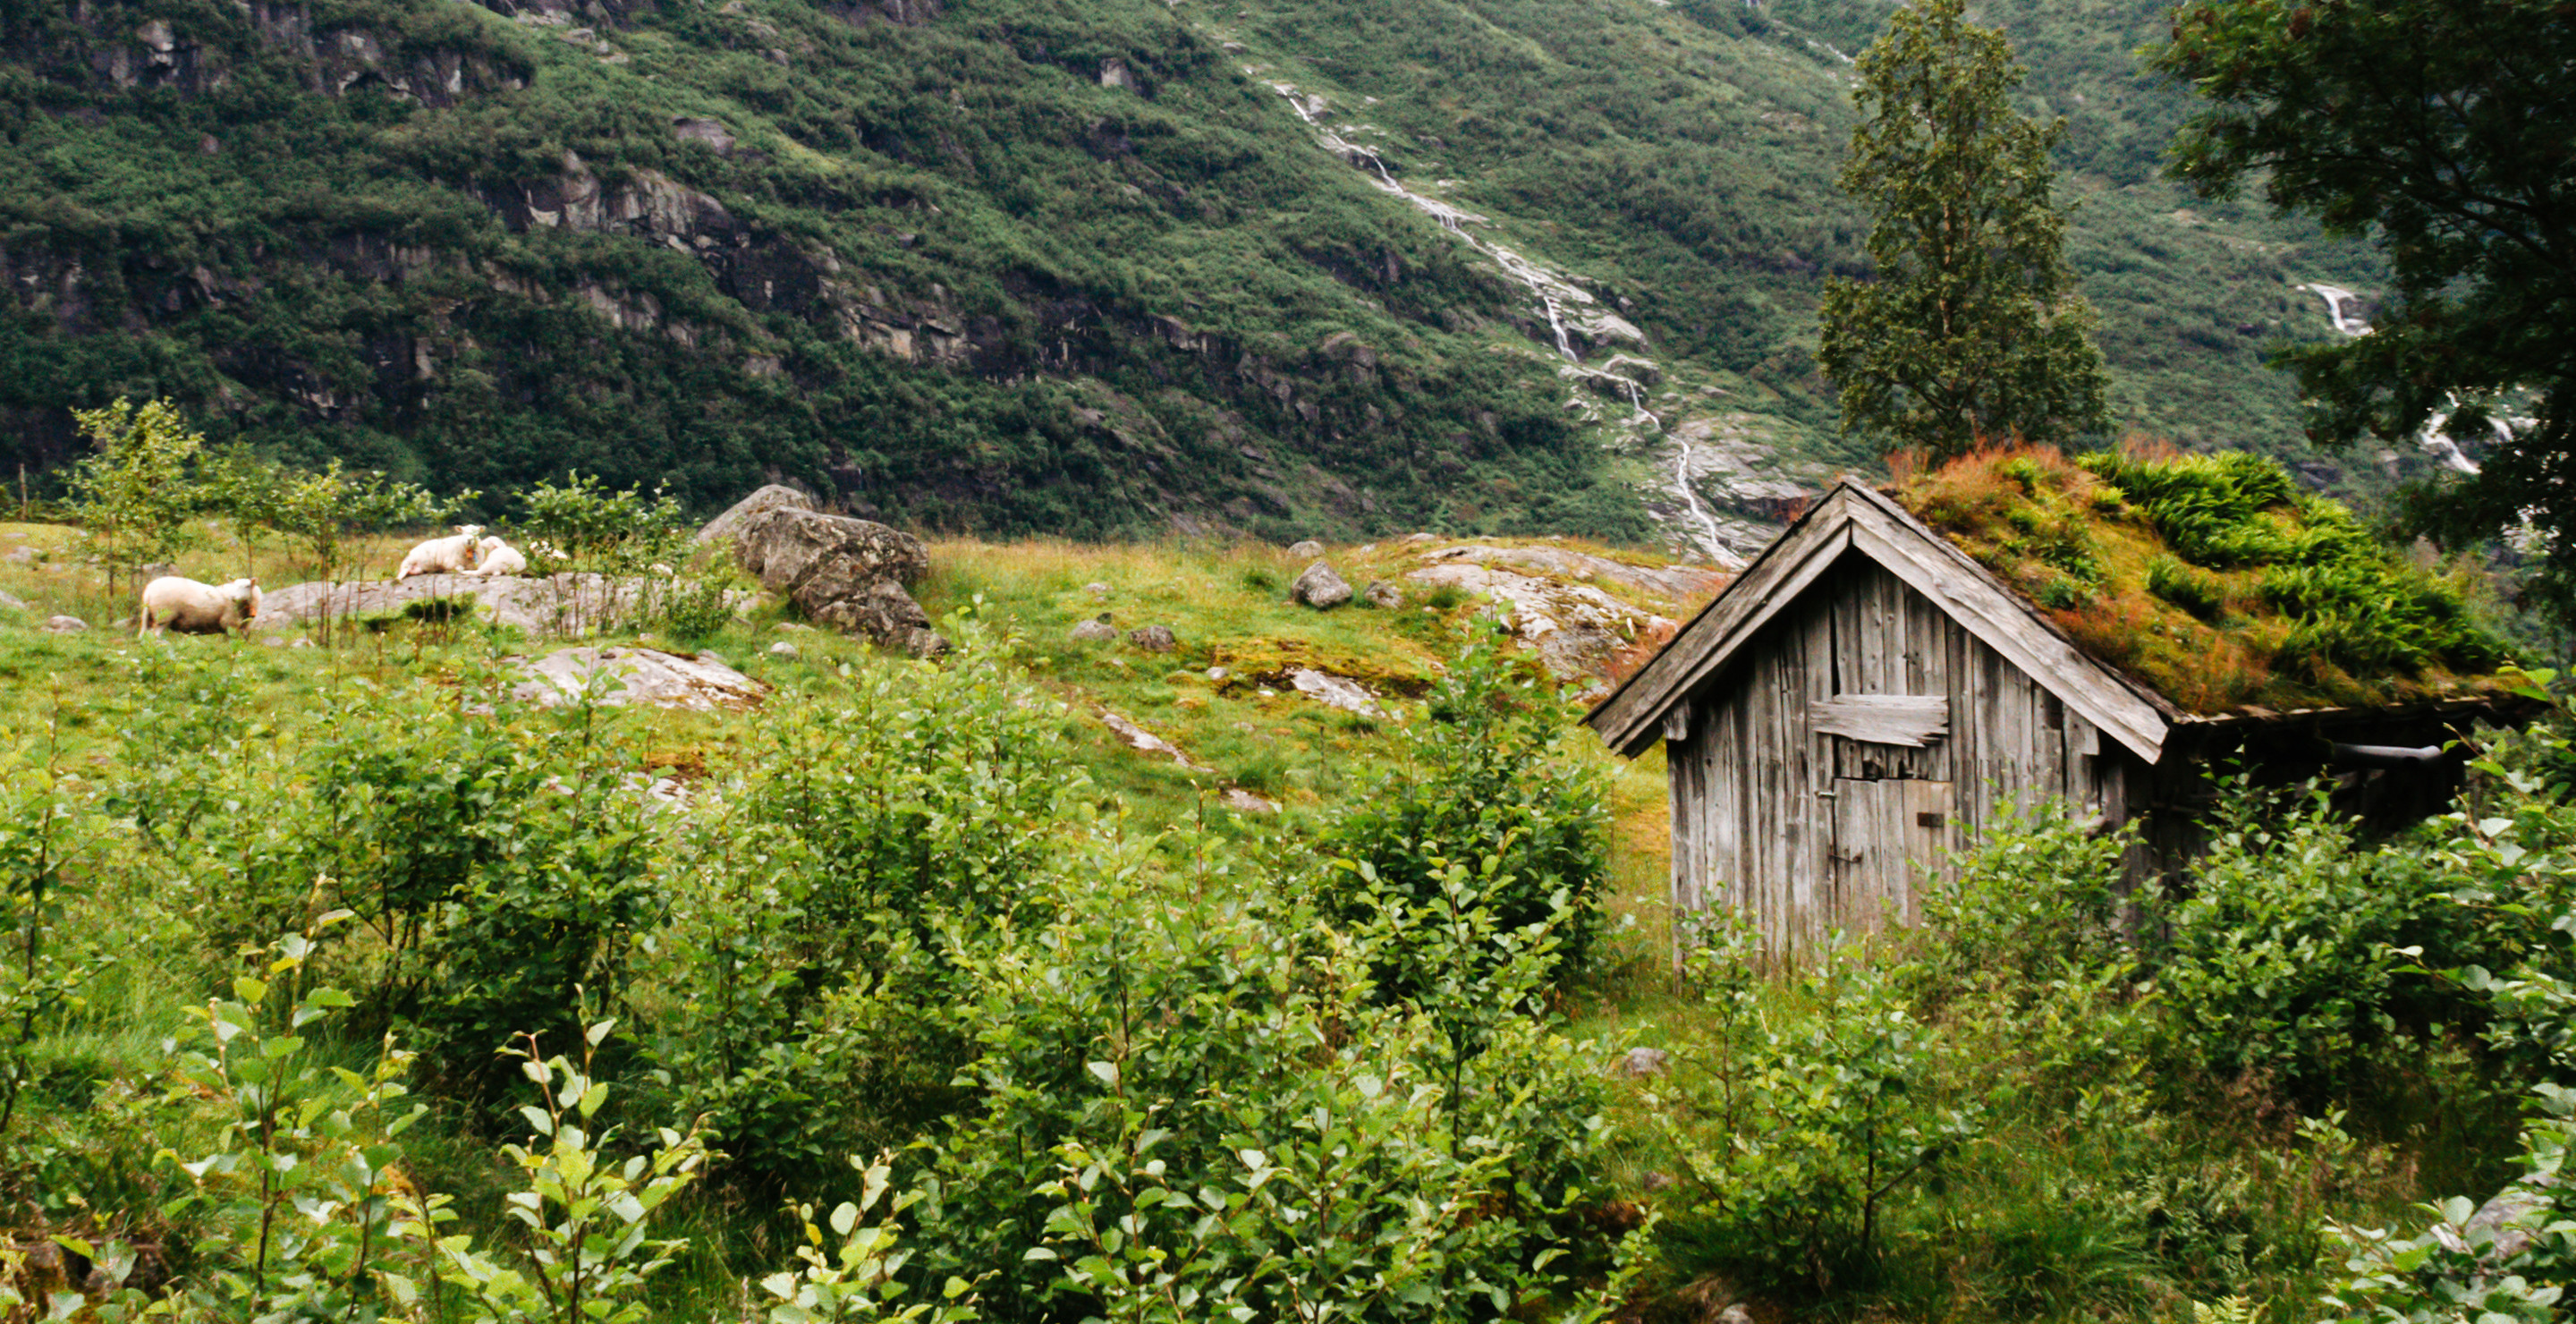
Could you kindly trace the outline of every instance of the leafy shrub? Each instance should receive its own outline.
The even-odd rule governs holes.
[[[126,732],[128,777],[117,793],[160,858],[180,866],[172,892],[221,962],[281,917],[345,908],[369,939],[351,943],[344,928],[323,941],[312,958],[362,994],[359,1019],[373,1030],[407,1022],[448,1090],[487,1099],[497,1083],[494,1054],[522,1032],[565,1032],[582,988],[604,1007],[621,996],[626,946],[657,908],[641,799],[625,787],[593,695],[552,715],[523,709],[499,695],[486,704],[428,685],[377,686],[353,679],[322,695],[314,718],[294,742],[254,738],[236,699],[237,677],[218,669],[171,686],[171,699],[144,710]],[[499,687],[496,676],[467,676],[469,693]]]
[[[2064,980],[2096,989],[2133,974],[2138,958],[2129,937],[2124,856],[2134,843],[2134,829],[2096,833],[2072,820],[2062,804],[2050,801],[2026,809],[2007,797],[1998,800],[1996,814],[1948,875],[1933,874],[1919,886],[1920,937],[1905,976],[1921,997],[1936,1005],[1964,995],[1997,995],[2018,999]]]
[[[1692,973],[1718,1012],[1719,1038],[1703,1051],[1716,1066],[1677,1083],[1701,1126],[1667,1131],[1689,1175],[1688,1201],[1663,1234],[1668,1254],[1695,1271],[1715,1270],[1746,1286],[1798,1297],[1871,1282],[1879,1270],[1880,1232],[1892,1209],[1912,1198],[1941,1162],[1979,1129],[1982,1108],[1971,1099],[1945,1099],[1937,1086],[1941,1055],[1937,1032],[1911,1011],[1891,975],[1864,951],[1837,945],[1812,966],[1793,972],[1779,994],[1761,990],[1755,938],[1741,927],[1721,931],[1692,957]],[[1776,998],[1797,1010],[1777,1015],[1763,1004]]]
[[[691,642],[704,640],[732,624],[735,618],[731,596],[724,580],[713,575],[683,582],[671,592],[664,606],[663,625],[679,640]]]
[[[2257,1072],[2311,1099],[2335,1096],[2366,1082],[2375,1049],[2404,1027],[2423,1026],[2439,1017],[2447,997],[2399,948],[2458,951],[2464,934],[2446,882],[2416,851],[2357,849],[2352,824],[2330,811],[2321,793],[2290,801],[2240,787],[2223,797],[2211,828],[2211,849],[2192,869],[2187,890],[2157,908],[2166,935],[2153,973],[2175,1053],[2224,1078]]]
[[[671,1110],[705,1118],[728,1180],[770,1196],[840,1170],[840,1157],[904,1144],[959,1100],[951,1084],[970,1047],[949,1009],[955,975],[949,950],[1019,916],[1052,874],[1065,803],[1083,787],[1057,720],[1056,702],[1004,669],[1003,649],[970,621],[953,617],[944,625],[960,646],[946,667],[888,660],[803,696],[775,698],[728,797],[734,810],[696,826],[676,843],[666,917],[654,935],[650,978],[673,992],[644,1033],[651,1059],[672,1081]]]
[[[1003,933],[997,946],[960,954],[973,976],[964,1013],[981,1049],[970,1073],[983,1099],[936,1142],[939,1203],[925,1227],[942,1252],[932,1272],[994,1271],[985,1291],[1000,1317],[1040,1320],[1201,1318],[1463,1320],[1498,1318],[1535,1291],[1563,1291],[1579,1261],[1559,1258],[1573,1208],[1597,1196],[1602,1094],[1590,1053],[1511,1011],[1534,985],[1533,962],[1506,962],[1517,987],[1471,1013],[1494,1023],[1464,1061],[1434,1008],[1380,1002],[1354,974],[1371,966],[1366,940],[1330,930],[1293,897],[1222,902],[1149,877],[1141,851],[1103,839],[1087,869],[1056,886],[1052,920]]]
[[[1449,905],[1441,880],[1451,864],[1464,866],[1484,889],[1472,903],[1489,910],[1499,931],[1516,932],[1565,918],[1556,935],[1557,960],[1579,970],[1590,956],[1602,923],[1595,901],[1607,875],[1603,792],[1598,776],[1557,753],[1564,734],[1552,687],[1515,672],[1490,641],[1465,651],[1428,696],[1426,718],[1400,735],[1408,767],[1375,787],[1323,832],[1317,851],[1334,862],[1324,885],[1325,905],[1340,919],[1358,924],[1396,904],[1419,914]],[[1376,974],[1387,993],[1408,993],[1420,980],[1401,964]]]
[[[2564,1193],[2568,1159],[2576,1144],[2576,1091],[2543,1084],[2536,1091],[2537,1115],[2522,1133],[2521,1173],[2486,1205],[2456,1196],[2433,1206],[2438,1221],[2419,1236],[2399,1237],[2386,1230],[2335,1223],[2329,1229],[2344,1252],[2343,1272],[2326,1301],[2337,1324],[2424,1324],[2472,1318],[2486,1324],[2536,1324],[2563,1319],[2565,1286],[2576,1279],[2576,1224]],[[2576,1013],[2576,998],[2559,1002],[2560,1016]]]

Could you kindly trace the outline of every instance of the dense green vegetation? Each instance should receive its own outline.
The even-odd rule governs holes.
[[[1458,601],[1317,616],[1289,605],[1268,551],[946,544],[925,594],[959,649],[939,664],[872,656],[822,634],[727,617],[635,623],[715,647],[776,688],[756,712],[683,713],[513,699],[514,636],[468,619],[397,621],[329,649],[39,633],[0,613],[0,673],[17,686],[0,786],[0,1193],[9,1233],[0,1289],[72,1318],[1028,1320],[1700,1318],[1723,1305],[1893,1319],[2308,1317],[2399,1318],[2465,1297],[2537,1321],[2576,1251],[2563,1227],[2508,1249],[2487,1230],[2445,1247],[2476,1201],[2563,1154],[2576,817],[2566,736],[2479,737],[2471,791],[2453,813],[2388,843],[2362,840],[2315,802],[2229,790],[2214,851],[2167,891],[2123,892],[2124,835],[2091,833],[2044,806],[1987,835],[1909,933],[1777,972],[1725,918],[1683,933],[1687,976],[1669,973],[1658,759],[1622,766],[1577,738],[1570,709]],[[1207,666],[1362,665],[1378,637],[1383,720],[1208,676]],[[1102,602],[1187,626],[1180,656],[1060,639]],[[1229,767],[1199,773],[1108,741],[1092,714],[1114,703]],[[44,543],[0,575],[44,610],[73,582]],[[1282,814],[1219,807],[1264,757]],[[1613,1070],[1632,1045],[1669,1053],[1656,1074]],[[2138,498],[2152,508],[2215,478],[2184,476]],[[2524,1181],[2540,1223],[2564,1196]]]
[[[2576,516],[2562,496],[2575,455],[2564,330],[2571,295],[2565,190],[2553,171],[2557,143],[2576,130],[2566,111],[2571,49],[2562,13],[2534,5],[2386,5],[2282,20],[2267,6],[2220,2],[2178,6],[2170,40],[2150,50],[2153,68],[2192,83],[2202,99],[2175,145],[2176,173],[2210,196],[2231,196],[2250,183],[2274,208],[2316,216],[2335,232],[2366,237],[2391,268],[2388,334],[2286,352],[2281,359],[2310,408],[2312,437],[2327,444],[2375,443],[2435,426],[2478,450],[2475,473],[2448,472],[2408,493],[2409,523],[2457,545],[2505,538],[2545,566],[2541,593],[2565,609],[2576,570],[2568,536]]]
[[[176,0],[60,6],[12,0],[0,14],[0,244],[14,296],[0,323],[0,401],[38,469],[70,454],[69,407],[166,393],[203,417],[209,435],[315,468],[331,457],[437,488],[503,490],[574,468],[710,505],[777,471],[914,526],[1088,536],[1214,523],[1268,534],[1413,526],[1580,531],[1629,540],[1645,534],[1618,428],[1570,422],[1542,310],[1486,256],[1326,152],[1268,81],[1326,98],[1322,119],[1412,187],[1493,219],[1472,230],[1573,276],[1648,334],[1667,424],[1695,410],[1738,412],[1783,452],[1840,460],[1808,359],[1817,276],[1858,270],[1857,224],[1829,180],[1851,118],[1840,64],[1783,23],[1727,7],[1446,0],[1420,5],[1004,0],[619,4],[582,10],[371,0],[257,10]],[[2188,211],[2147,172],[2166,102],[2127,72],[2069,139],[2080,193],[2074,258],[2105,318],[2118,422],[2186,440],[2286,447],[2289,393],[2253,361],[2267,337],[2319,334],[2318,304],[2288,284],[2352,259],[2226,209]],[[2014,35],[2049,98],[2079,95],[2060,65],[2107,69],[2102,40],[2070,19]],[[2124,32],[2152,8],[2088,16]]]
[[[2251,703],[2276,710],[2412,702],[2495,691],[2511,650],[2492,627],[2496,612],[2474,568],[2456,563],[2445,573],[2399,556],[2340,502],[2306,491],[2277,462],[2242,452],[2197,455],[2096,452],[2069,459],[2049,447],[1978,451],[1899,484],[1897,499],[2044,609],[2093,656],[2122,668],[2186,711],[2218,715]]]

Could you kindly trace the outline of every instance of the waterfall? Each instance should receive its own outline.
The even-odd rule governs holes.
[[[2369,333],[2370,323],[2358,314],[2348,317],[2344,310],[2346,304],[2358,305],[2361,297],[2355,292],[2338,287],[2321,284],[2309,284],[2302,287],[2316,293],[2325,301],[2331,323],[2338,332],[2346,336],[2356,337]]]
[[[1326,104],[1319,98],[1308,98],[1291,83],[1273,81],[1266,84],[1285,98],[1303,123],[1316,131],[1321,145],[1347,162],[1373,170],[1372,184],[1434,218],[1446,230],[1463,238],[1472,248],[1496,262],[1508,278],[1530,290],[1545,315],[1557,351],[1564,359],[1580,363],[1581,355],[1575,350],[1563,311],[1565,302],[1592,303],[1591,295],[1504,245],[1480,238],[1466,227],[1472,224],[1491,224],[1490,219],[1407,189],[1392,176],[1375,150],[1348,142],[1322,125],[1319,117]]]
[[[1718,527],[1713,517],[1701,502],[1690,481],[1693,447],[1687,436],[1677,437],[1680,447],[1673,489],[1683,498],[1687,511],[1701,529],[1703,549],[1719,564],[1724,565],[1733,561],[1719,535]]]

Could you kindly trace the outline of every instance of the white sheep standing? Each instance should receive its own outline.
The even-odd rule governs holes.
[[[263,594],[254,578],[242,578],[217,586],[181,577],[165,576],[153,580],[142,590],[138,635],[174,630],[184,633],[200,634],[238,631],[246,633],[259,614]]]
[[[473,566],[480,550],[479,538],[483,531],[483,526],[457,526],[453,536],[428,540],[418,545],[405,556],[398,570],[397,579],[408,578],[416,575],[462,573]]]
[[[498,536],[487,536],[480,540],[478,558],[473,566],[461,573],[480,576],[514,576],[524,574],[528,567],[525,557]]]

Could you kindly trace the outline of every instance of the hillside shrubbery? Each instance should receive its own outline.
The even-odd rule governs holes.
[[[1079,774],[1057,701],[999,662],[1007,649],[958,617],[951,664],[876,664],[775,699],[742,745],[668,801],[625,774],[647,732],[596,699],[532,710],[467,654],[442,686],[332,686],[311,714],[253,716],[237,700],[239,663],[144,649],[112,775],[84,785],[37,761],[6,769],[24,823],[0,842],[12,889],[7,1084],[22,1096],[6,1179],[19,1219],[77,1240],[129,1283],[101,1300],[109,1317],[266,1318],[342,1312],[469,1320],[661,1317],[672,1264],[760,1277],[756,1308],[801,1320],[895,1294],[1012,1319],[1267,1317],[1477,1319],[1547,1298],[1579,1314],[1613,1247],[1579,1220],[1607,1200],[1600,1049],[1569,1041],[1544,1007],[1561,934],[1589,930],[1601,856],[1598,793],[1530,741],[1550,710],[1492,659],[1470,660],[1441,692],[1461,715],[1444,753],[1477,766],[1520,765],[1561,791],[1519,804],[1486,853],[1531,834],[1572,864],[1529,912],[1516,860],[1453,873],[1439,939],[1415,933],[1410,911],[1369,918],[1319,909],[1306,891],[1320,867],[1131,832]],[[692,1251],[684,1228],[722,1216],[742,1229]],[[137,1036],[177,1035],[173,1062],[131,1057]],[[449,1156],[509,1139],[500,1173]],[[767,1252],[767,1228],[802,1231],[808,1257]],[[1388,996],[1378,971],[1446,971]],[[904,1250],[882,1219],[899,1207],[922,1234]]]
[[[2534,772],[2564,757],[2564,737],[2508,738],[2479,762],[2479,784],[2461,810],[2387,843],[2364,843],[2319,803],[2231,792],[2211,851],[2174,891],[2121,896],[2122,835],[2092,836],[2054,812],[2004,823],[1967,855],[1961,875],[1924,901],[1925,926],[1890,952],[1841,951],[1784,983],[1754,978],[1740,940],[1713,945],[1695,968],[1707,1010],[1657,1150],[1687,1174],[1664,1240],[1669,1273],[1714,1270],[1788,1299],[1876,1303],[1903,1316],[2165,1315],[2187,1301],[2243,1296],[2303,1318],[2329,1293],[2331,1313],[2356,1319],[2431,1319],[2470,1303],[2536,1320],[2569,1266],[2566,1212],[2546,1179],[2564,1161],[2567,982],[2576,971],[2576,812]],[[2437,1227],[2418,1237],[2385,1229],[2421,1219],[2404,1203],[2415,1182],[2471,1195],[2436,1207]],[[2501,1186],[2521,1193],[2509,1225],[2469,1230],[2470,1213]],[[2532,1115],[2523,1145],[2513,1143],[2517,1104]]]
[[[20,712],[0,771],[0,1287],[33,1306],[112,1319],[1450,1320],[1701,1317],[1731,1301],[1895,1319],[2180,1318],[2196,1303],[2298,1319],[2330,1293],[2340,1318],[2436,1318],[2464,1301],[2536,1321],[2569,1251],[2547,1174],[2563,1163],[2576,944],[2574,755],[2561,733],[2492,739],[2456,812],[2390,842],[2363,841],[2311,800],[2226,791],[2214,850],[2168,892],[2123,891],[2124,838],[2038,807],[1987,833],[1909,931],[1772,970],[1740,929],[1713,924],[1679,991],[1609,917],[1661,887],[1660,863],[1630,847],[1636,792],[1569,747],[1562,695],[1480,639],[1374,733],[1343,786],[1231,832],[1109,790],[1136,765],[1095,760],[1072,676],[1133,666],[1141,651],[1081,660],[961,614],[942,663],[835,656],[817,636],[755,715],[521,704],[493,640],[470,631],[360,679],[362,656],[172,639],[104,647],[117,682]],[[1091,614],[1093,568],[1050,548],[1025,598]],[[2468,1215],[2510,1184],[2543,1226],[2516,1242]],[[1136,552],[1112,592],[1172,577]],[[1348,721],[1281,694],[1287,724]],[[1630,1035],[1670,1054],[1623,1075]],[[1190,573],[1236,586],[1245,563],[1219,559]]]

